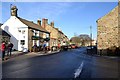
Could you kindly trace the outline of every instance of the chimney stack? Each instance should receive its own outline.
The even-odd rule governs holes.
[[[42,21],[42,27],[45,28],[48,23],[48,19],[43,18]]]
[[[11,9],[11,16],[16,16],[17,18],[17,12],[18,10],[16,6],[12,6]]]
[[[51,24],[50,24],[53,28],[54,26],[54,22],[51,22]]]
[[[39,19],[38,18],[37,23],[40,27],[41,25],[41,20]]]

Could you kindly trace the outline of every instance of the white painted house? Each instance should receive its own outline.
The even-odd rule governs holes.
[[[0,27],[7,32],[9,34],[10,34],[11,37],[10,40],[14,45],[13,49],[15,49],[19,51],[21,51],[25,49],[29,50],[30,51],[35,42],[36,44],[37,42],[38,47],[39,46],[41,38],[42,39],[43,39],[42,36],[43,33],[46,34],[46,38],[48,38],[50,34],[50,33],[41,27],[41,22],[42,21],[38,20],[38,24],[36,24],[31,21],[26,20],[21,18],[17,16],[17,10],[18,10],[16,6],[12,6],[11,9],[11,15],[9,19]]]

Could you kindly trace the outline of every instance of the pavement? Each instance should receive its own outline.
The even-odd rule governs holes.
[[[38,52],[26,52],[14,51],[12,52],[12,56],[9,57],[9,55],[8,57],[6,53],[5,60],[7,60],[21,55],[42,55],[40,56],[45,55],[49,55],[60,52],[60,50],[56,50],[58,51],[50,51],[46,52],[42,51]],[[1,58],[0,60],[1,62]]]

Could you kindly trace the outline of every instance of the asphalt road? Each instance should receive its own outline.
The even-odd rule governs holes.
[[[119,74],[120,70],[119,69],[120,63],[119,58],[111,58],[95,56],[87,55],[86,52],[86,48],[78,48],[80,49],[75,49],[67,51],[60,52],[52,55],[42,56],[38,55],[40,54],[28,55],[30,54],[20,56],[12,59],[5,62],[3,62],[2,73],[3,78],[80,78],[116,78],[114,79],[119,78],[120,75]]]

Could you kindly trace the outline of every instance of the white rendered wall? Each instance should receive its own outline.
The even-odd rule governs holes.
[[[19,35],[19,38],[18,41],[19,39],[18,44],[18,49],[19,51],[23,51],[25,49],[29,50],[28,49],[28,28],[19,28],[19,29],[21,32],[20,31],[18,35]],[[23,45],[21,44],[21,40],[25,40],[25,45]],[[22,33],[24,30],[26,32]]]
[[[40,41],[38,40],[36,42],[38,47],[40,45]],[[37,32],[37,36],[39,36],[40,38],[39,31],[37,31]]]
[[[27,29],[28,26],[22,23],[17,17],[13,16],[11,16],[10,19],[7,20],[1,27],[1,28],[7,32],[9,35],[10,33],[11,39],[10,40],[14,45],[13,49],[19,50],[17,49],[19,49],[18,46],[19,38],[20,40],[19,35],[18,28],[26,27]],[[27,38],[27,36],[25,37]],[[25,40],[27,41],[27,39]],[[27,34],[27,33],[26,32],[26,34]],[[26,46],[25,45],[25,47],[26,47]]]

